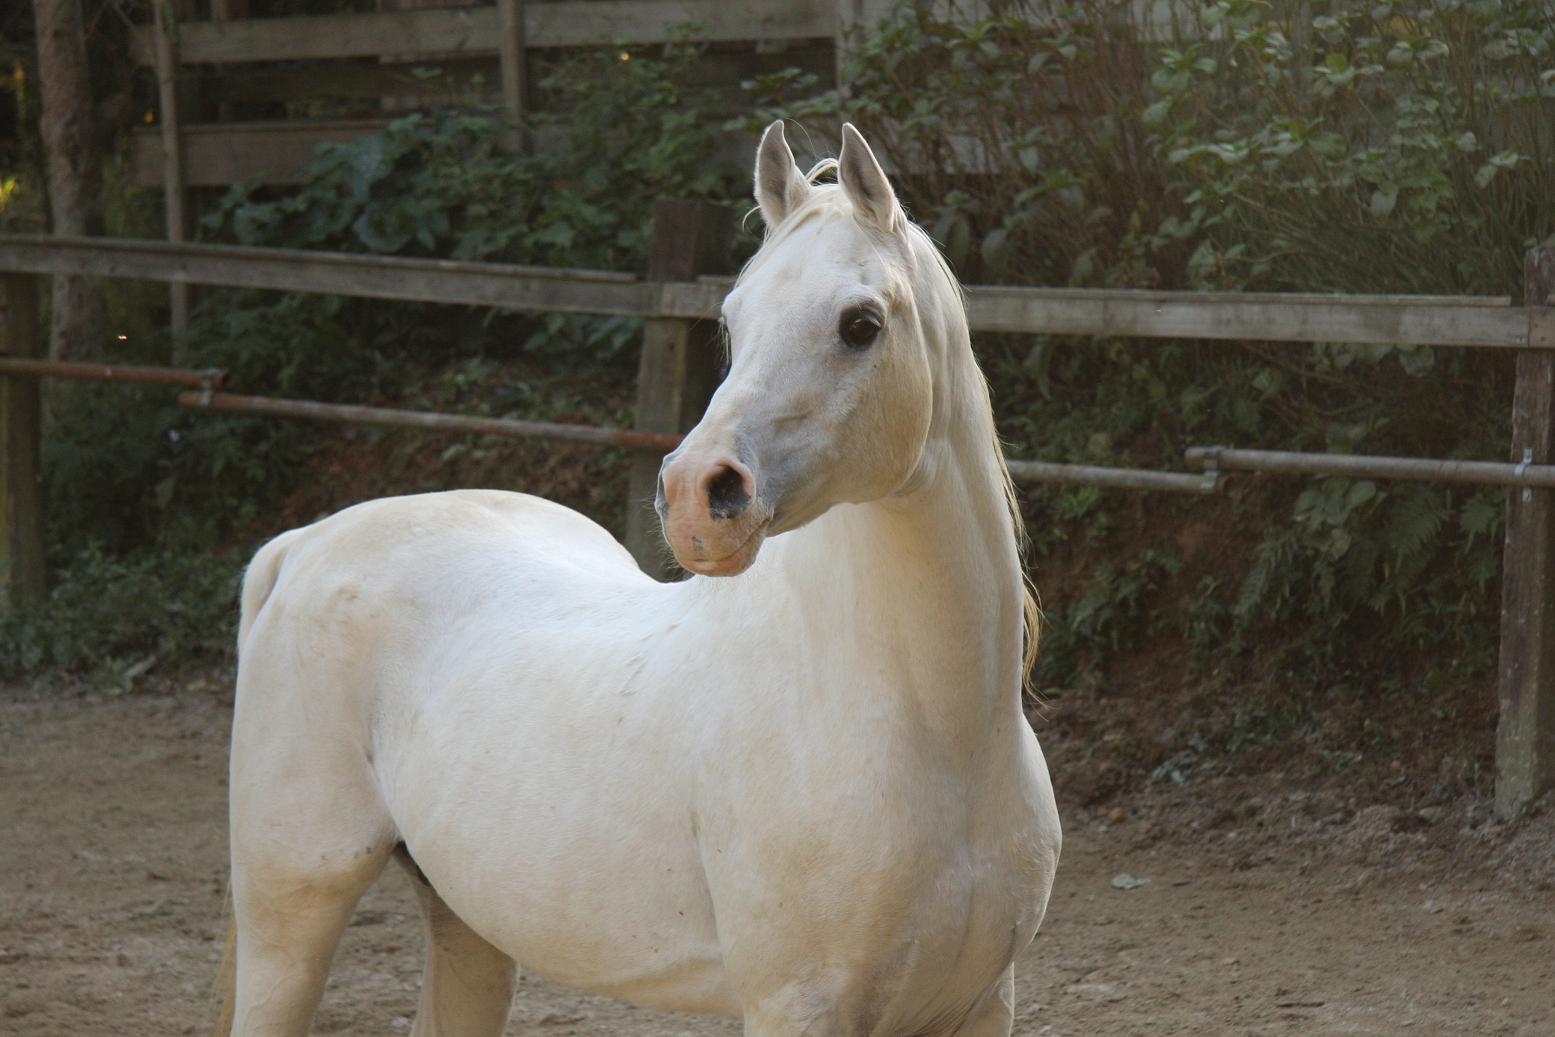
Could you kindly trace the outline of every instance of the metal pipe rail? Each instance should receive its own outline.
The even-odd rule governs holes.
[[[213,389],[223,387],[228,373],[221,368],[191,369],[62,361],[0,356],[0,375],[24,375],[84,380],[183,386]]]
[[[1368,455],[1350,455],[1238,449],[1209,446],[1188,448],[1184,455],[1186,463],[1209,474],[1227,471],[1257,472],[1274,474],[1342,476],[1347,478],[1437,482],[1514,487],[1555,488],[1555,464],[1518,463],[1408,458]]]
[[[669,451],[679,445],[682,435],[563,423],[467,416],[443,413],[214,392],[185,391],[176,398],[180,406],[231,413],[249,413],[296,419],[417,428],[435,431],[549,439],[631,449]],[[1202,493],[1214,493],[1220,480],[1206,475],[1019,460],[1009,460],[1008,467],[1016,482],[1086,484],[1117,488]]]
[[[1044,483],[1094,485],[1108,488],[1212,494],[1220,490],[1221,480],[1213,474],[1176,473],[1149,470],[1010,459],[1006,463],[1013,480],[1019,483]]]
[[[548,439],[634,449],[669,451],[679,444],[681,435],[565,423],[469,416],[442,413],[212,392],[186,391],[179,394],[176,401],[184,407],[232,413],[250,413],[297,419],[419,428],[437,431]]]
[[[227,383],[227,372],[221,369],[193,369],[70,362],[0,356],[0,376],[21,375],[115,382],[168,385],[200,390],[180,393],[176,402],[188,408],[234,413],[248,413],[295,419],[418,428],[434,431],[537,438],[652,451],[672,451],[684,437],[674,434],[565,423],[483,417],[217,392]],[[1008,463],[1012,478],[1021,483],[1089,484],[1112,488],[1200,493],[1214,493],[1219,480],[1201,475],[1011,459]]]

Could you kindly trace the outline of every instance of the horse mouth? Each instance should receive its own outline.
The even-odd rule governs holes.
[[[675,550],[677,561],[691,573],[708,576],[733,576],[743,572],[754,562],[771,523],[769,519],[755,526],[749,535],[732,551],[716,559],[683,558],[679,549]],[[700,543],[693,537],[694,546],[700,547]]]

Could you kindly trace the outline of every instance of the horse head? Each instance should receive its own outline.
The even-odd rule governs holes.
[[[755,197],[766,226],[766,239],[722,304],[731,357],[730,369],[702,419],[662,465],[656,502],[666,538],[681,566],[704,575],[737,575],[752,565],[765,538],[800,527],[837,504],[875,501],[900,492],[919,470],[934,411],[934,361],[930,334],[918,311],[924,237],[907,219],[886,176],[861,134],[850,124],[844,126],[841,154],[806,175],[796,166],[779,120],[764,131],[755,166]],[[835,167],[836,184],[812,184],[813,175]]]

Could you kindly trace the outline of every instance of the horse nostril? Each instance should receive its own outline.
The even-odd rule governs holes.
[[[707,483],[708,510],[714,519],[731,519],[742,513],[750,503],[751,496],[747,489],[744,477],[732,467],[724,466]]]

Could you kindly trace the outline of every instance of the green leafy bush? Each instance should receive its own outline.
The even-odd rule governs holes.
[[[1301,4],[1233,0],[1155,5],[1146,23],[1134,4],[1012,0],[982,6],[902,4],[853,52],[844,92],[823,92],[798,72],[760,77],[746,85],[761,107],[750,126],[781,114],[826,130],[845,117],[864,124],[893,162],[907,207],[939,240],[965,280],[1091,286],[1518,295],[1524,249],[1555,238],[1555,199],[1547,178],[1555,158],[1555,10],[1540,0],[1399,4],[1330,0]],[[1152,503],[1153,523],[1126,521],[1138,498],[1047,486],[1028,493],[1037,578],[1050,586],[1043,682],[1063,684],[1120,645],[1175,621],[1201,657],[1205,645],[1292,644],[1320,665],[1374,650],[1393,655],[1439,652],[1486,667],[1492,655],[1503,493],[1396,484],[1259,480],[1232,504]],[[1492,458],[1505,453],[1510,376],[1504,359],[1459,351],[1316,343],[1312,348],[1063,341],[1047,336],[978,336],[1002,428],[1014,456],[1179,468],[1185,446],[1212,443],[1321,451]],[[1194,524],[1202,509],[1218,509],[1225,532],[1173,574],[1150,560],[1180,555],[1166,536]]]
[[[112,685],[156,662],[172,662],[223,655],[235,638],[237,589],[243,559],[231,553],[144,551],[121,554],[92,543],[78,549],[53,574],[53,588],[40,608],[7,612],[0,619],[0,673],[66,670],[91,675]]]
[[[842,94],[793,69],[747,82],[755,113],[734,117],[721,97],[688,87],[695,48],[599,50],[551,69],[543,79],[550,116],[531,127],[538,140],[565,125],[570,133],[524,157],[505,152],[497,113],[462,109],[405,116],[371,139],[321,150],[303,187],[283,192],[251,183],[231,192],[203,228],[209,241],[639,270],[655,194],[743,201],[746,171],[721,162],[721,130],[755,131],[778,114],[814,129],[824,153],[841,117],[857,121],[889,160],[908,210],[939,239],[965,281],[1092,286],[1517,294],[1522,250],[1555,232],[1555,193],[1551,193],[1555,15],[1543,0],[1393,4],[1339,0],[1270,4],[1241,0],[1153,5],[1167,16],[1142,23],[1134,5],[1095,0],[1004,0],[965,9],[905,2],[853,50]],[[1407,484],[1250,480],[1228,501],[1168,501],[1061,486],[1028,492],[1034,566],[1049,595],[1043,683],[1069,684],[1150,635],[1182,637],[1200,660],[1255,645],[1276,645],[1317,667],[1343,668],[1356,660],[1447,656],[1483,671],[1491,656],[1504,495]],[[1077,342],[1050,336],[978,336],[1012,456],[1177,468],[1184,446],[1210,444],[1494,459],[1505,452],[1509,376],[1503,360],[1459,351],[1321,344],[1305,349],[1131,341]],[[629,380],[635,322],[312,297],[214,292],[180,349],[185,362],[229,367],[245,390],[344,400],[413,396],[419,371],[522,351]],[[88,395],[50,449],[60,541],[166,553],[241,540],[303,468],[313,434],[286,422],[186,414],[150,403],[128,418],[132,436],[111,436]],[[539,414],[547,401],[515,392],[492,413]],[[3,667],[68,657],[32,649],[0,658]]]
[[[744,194],[745,173],[723,159],[721,127],[728,114],[687,82],[700,48],[671,46],[588,51],[551,67],[541,82],[548,111],[529,128],[541,144],[522,156],[504,149],[509,129],[495,109],[452,109],[410,114],[362,140],[319,148],[298,188],[281,190],[254,181],[232,189],[201,225],[204,240],[241,244],[640,271],[645,261],[653,200],[660,195],[725,200]],[[275,505],[304,472],[318,435],[312,427],[260,417],[191,413],[152,396],[114,387],[61,390],[52,400],[48,455],[51,555],[61,579],[45,613],[7,620],[0,644],[0,674],[41,667],[94,670],[141,650],[161,656],[227,651],[233,601],[190,560],[197,552],[245,553],[272,528]],[[592,370],[604,378],[631,379],[639,320],[503,313],[464,307],[228,290],[209,292],[175,351],[180,364],[226,368],[240,391],[347,402],[405,398],[425,370],[529,351],[559,370]],[[552,417],[568,402],[491,385],[480,409],[505,417]],[[167,343],[136,333],[137,351]],[[149,599],[126,607],[138,581]],[[100,641],[90,634],[98,622],[107,623]]]
[[[1195,280],[1212,285],[1296,287],[1306,290],[1518,294],[1523,250],[1552,235],[1549,174],[1555,154],[1555,9],[1543,1],[1382,3],[1347,0],[1313,4],[1311,24],[1301,25],[1254,0],[1219,0],[1198,8],[1196,37],[1163,49],[1151,81],[1156,97],[1144,114],[1176,175],[1183,178],[1189,225],[1204,233],[1190,265]]]

